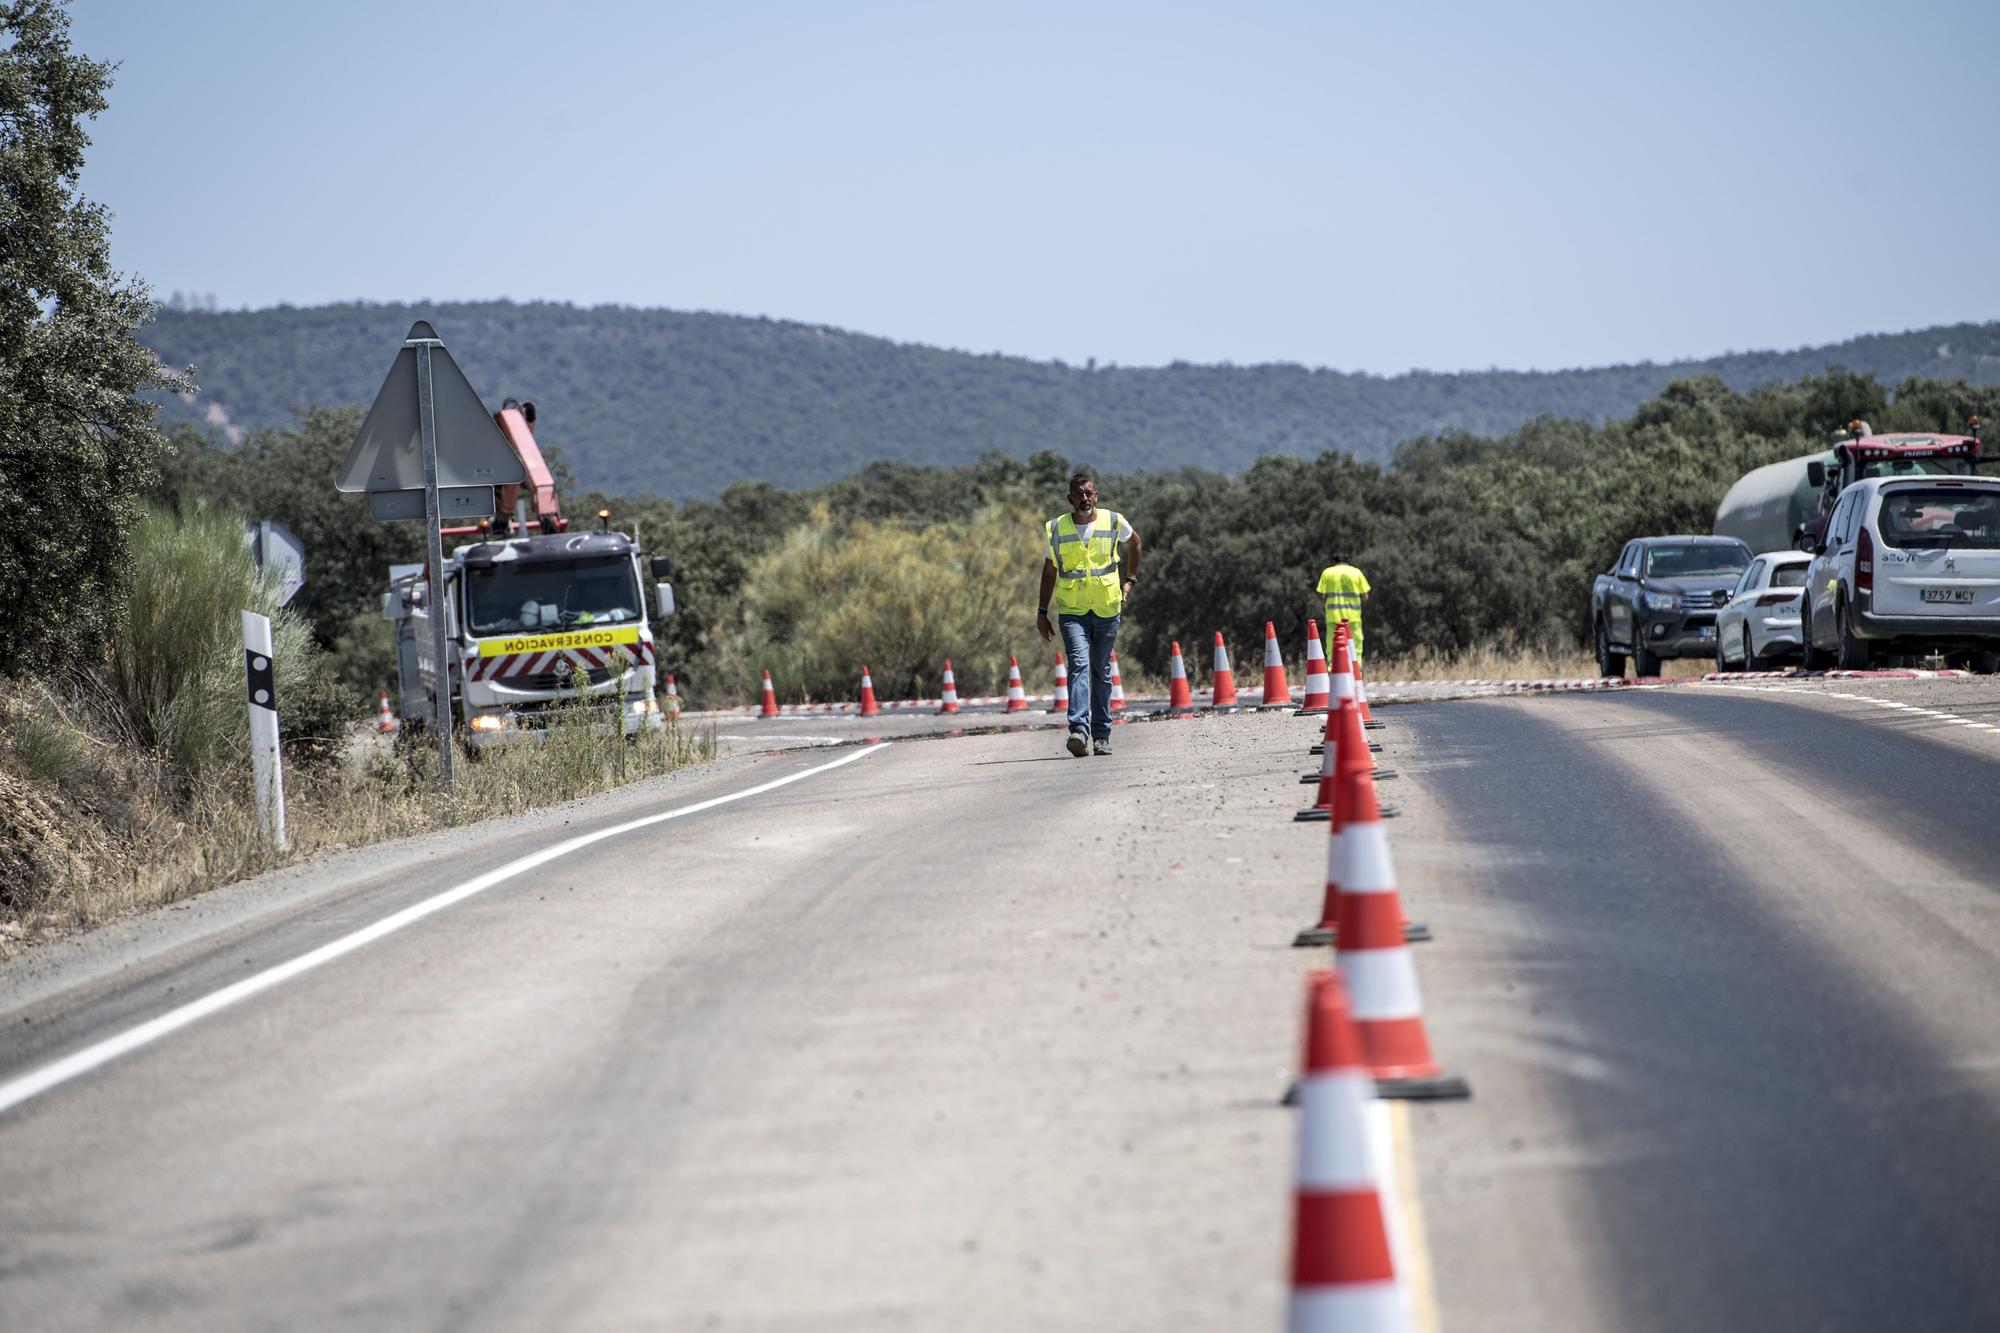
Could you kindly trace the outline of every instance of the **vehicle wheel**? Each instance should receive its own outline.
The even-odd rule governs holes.
[[[2000,651],[1980,651],[1970,655],[1968,665],[1970,670],[1977,674],[1987,675],[2000,674]]]
[[[1625,671],[1625,655],[1611,651],[1603,623],[1594,621],[1594,647],[1596,662],[1601,678],[1622,678]]]
[[[1835,620],[1837,639],[1836,665],[1843,670],[1867,670],[1871,664],[1872,644],[1853,635],[1848,608],[1844,602],[1835,602]]]
[[[1732,663],[1726,656],[1720,631],[1718,630],[1715,653],[1715,667],[1717,672],[1721,674],[1728,674],[1743,671],[1747,666],[1747,659],[1743,662]]]
[[[1635,643],[1632,655],[1635,676],[1640,678],[1659,677],[1661,670],[1661,659],[1646,648],[1643,643]]]
[[[1802,649],[1800,666],[1803,671],[1824,671],[1830,664],[1830,654],[1816,647],[1812,635],[1812,622],[1809,607],[1802,610]]]

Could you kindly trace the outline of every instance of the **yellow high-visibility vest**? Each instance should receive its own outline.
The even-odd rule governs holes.
[[[1325,596],[1326,621],[1329,626],[1339,622],[1349,623],[1358,637],[1362,613],[1362,597],[1371,590],[1366,575],[1350,564],[1340,564],[1324,569],[1316,589]]]
[[[1121,515],[1100,507],[1087,532],[1078,530],[1073,513],[1066,513],[1046,523],[1047,551],[1058,572],[1053,606],[1058,614],[1114,616],[1122,612],[1122,589],[1118,579],[1117,544],[1118,532],[1130,529]]]

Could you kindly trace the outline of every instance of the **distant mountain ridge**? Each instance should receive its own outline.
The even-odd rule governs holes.
[[[1415,372],[1387,377],[1284,364],[1085,367],[913,345],[822,326],[724,314],[500,301],[417,305],[359,303],[232,312],[165,308],[141,336],[168,365],[197,365],[200,395],[166,403],[165,419],[197,422],[230,432],[289,423],[294,405],[367,404],[413,320],[430,319],[490,407],[510,396],[538,402],[544,441],[562,446],[581,483],[617,493],[710,496],[737,480],[764,479],[788,488],[820,484],[883,458],[952,466],[993,450],[1023,457],[1044,448],[1113,472],[1200,466],[1233,473],[1264,454],[1315,455],[1331,448],[1383,460],[1402,439],[1453,428],[1498,436],[1543,413],[1596,421],[1626,416],[1675,378],[1714,373],[1740,391],[1841,365],[1891,386],[1912,375],[2000,384],[2000,321],[1864,336],[1824,347],[1554,372]]]

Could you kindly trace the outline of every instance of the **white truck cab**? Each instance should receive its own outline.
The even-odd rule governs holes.
[[[1864,669],[1886,656],[1939,653],[1985,673],[2000,668],[2000,479],[1979,477],[1895,476],[1866,478],[1845,488],[1832,510],[1823,539],[1814,543],[1804,599],[1804,663],[1810,670],[1833,663],[1844,669]]]
[[[585,697],[617,709],[627,735],[664,725],[657,705],[654,636],[648,610],[672,615],[671,563],[662,556],[643,561],[631,538],[618,532],[563,532],[495,539],[457,546],[445,561],[447,652],[454,712],[474,744],[539,727],[541,710],[583,688]],[[403,717],[423,722],[431,716],[435,677],[427,581],[420,568],[400,571],[383,598],[384,616],[395,623]]]

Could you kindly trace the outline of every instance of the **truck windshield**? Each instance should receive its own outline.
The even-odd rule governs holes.
[[[640,619],[639,589],[630,559],[622,556],[602,559],[529,563],[509,562],[467,571],[471,632],[474,636],[574,628],[578,626],[632,623]]]
[[[1704,542],[1652,546],[1647,552],[1645,572],[1646,577],[1667,578],[1721,576],[1741,573],[1749,564],[1748,549],[1736,543]]]
[[[1890,547],[1931,549],[2000,547],[2000,492],[1989,490],[1965,490],[1914,487],[1889,490],[1884,492],[1876,524],[1883,544]]]

